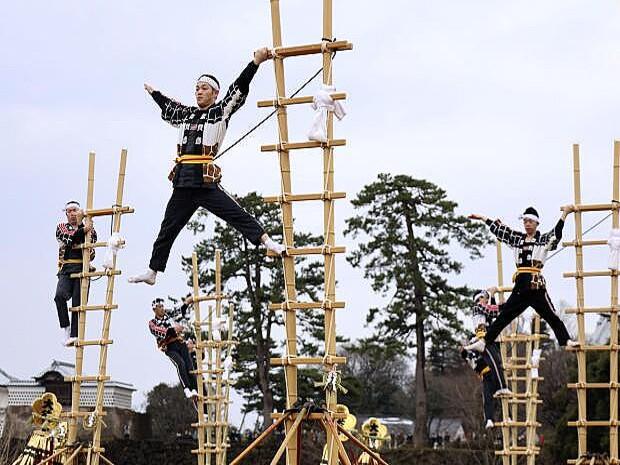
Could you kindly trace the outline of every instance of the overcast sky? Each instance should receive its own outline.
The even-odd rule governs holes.
[[[115,299],[121,307],[113,316],[109,369],[112,378],[136,385],[135,406],[140,407],[146,391],[159,382],[177,381],[171,365],[157,350],[146,326],[153,297],[186,293],[186,278],[180,268],[180,255],[189,253],[196,238],[184,230],[174,246],[167,271],[154,287],[127,285],[125,277],[145,268],[171,189],[166,177],[174,154],[176,131],[161,121],[156,107],[143,89],[144,81],[187,103],[192,103],[194,79],[205,71],[215,74],[226,87],[251,58],[253,49],[271,43],[269,1],[91,1],[36,2],[26,1],[4,3],[0,17],[0,114],[1,192],[7,214],[0,235],[3,253],[0,289],[9,323],[0,342],[0,367],[16,377],[30,377],[54,358],[71,361],[74,352],[60,347],[54,302],[57,246],[53,232],[66,199],[85,199],[88,150],[96,150],[95,205],[100,208],[112,205],[120,148],[129,148],[125,199],[137,212],[123,218],[122,233],[129,243],[118,259],[123,275],[117,282]],[[334,71],[335,86],[348,93],[347,117],[336,125],[336,136],[348,139],[347,147],[336,149],[336,190],[346,190],[351,198],[381,171],[427,179],[446,189],[463,214],[476,211],[518,226],[517,217],[528,204],[538,207],[545,230],[553,226],[561,205],[573,202],[571,144],[582,143],[583,195],[585,202],[607,202],[611,197],[612,144],[619,130],[620,19],[618,2],[561,0],[506,2],[447,0],[340,1],[334,7],[334,36],[354,42],[354,51],[337,54]],[[259,145],[278,141],[274,119],[223,158],[224,187],[241,195],[254,190],[267,195],[280,193],[276,154],[259,153]],[[384,301],[340,255],[338,259],[338,298],[347,301],[347,309],[337,313],[342,335],[355,338],[372,330],[363,326],[367,309]],[[322,37],[320,1],[286,0],[282,2],[284,44],[316,43]],[[248,101],[231,122],[225,146],[249,128],[268,111],[256,108],[256,100],[274,97],[273,67],[266,62],[255,77]],[[574,268],[574,252],[567,249],[547,264],[546,273],[553,301],[574,301],[574,283],[560,274]],[[294,192],[318,192],[322,184],[319,152],[293,153]],[[484,287],[495,282],[495,251],[490,247],[485,259],[467,265],[452,282]],[[320,67],[320,56],[286,60],[288,93]],[[322,206],[295,206],[296,226],[314,232],[321,231]],[[312,115],[308,107],[290,109],[291,140],[303,140]],[[585,287],[588,305],[605,304],[608,298],[608,280],[600,279]],[[606,265],[606,250],[587,251],[586,268],[603,269]],[[337,232],[353,211],[348,201],[337,203]],[[590,234],[592,238],[607,238],[609,221]],[[92,285],[91,302],[101,299],[102,280]],[[86,367],[96,368],[95,349],[88,350]],[[104,219],[95,223],[104,238],[110,224]],[[585,216],[584,226],[595,223],[602,215]],[[506,250],[506,277],[514,267]],[[573,234],[572,219],[565,230],[567,238]],[[355,246],[339,234],[337,243]],[[238,401],[232,419],[239,420]]]

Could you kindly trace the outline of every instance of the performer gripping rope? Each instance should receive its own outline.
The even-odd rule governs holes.
[[[487,345],[482,353],[461,349],[461,355],[481,379],[482,385],[485,425],[487,429],[494,427],[495,415],[495,397],[503,395],[511,395],[510,391],[506,386],[501,360],[499,345],[495,342]],[[492,296],[496,291],[496,287],[491,289],[476,291],[473,300],[474,305],[471,310],[476,336],[481,338],[486,332],[486,328],[494,321],[501,310],[500,306],[496,305]]]
[[[188,348],[181,335],[184,329],[180,324],[174,322],[170,316],[166,314],[164,306],[164,300],[161,298],[155,298],[152,303],[152,308],[155,315],[149,322],[149,330],[156,338],[158,347],[173,363],[177,371],[181,385],[187,398],[195,398],[198,394],[196,376],[190,372],[195,368],[190,356]]]
[[[487,344],[493,342],[505,327],[530,306],[551,326],[560,346],[575,346],[579,344],[570,339],[567,329],[556,313],[546,288],[546,284],[542,271],[548,252],[556,249],[561,238],[565,219],[569,212],[570,208],[564,208],[561,218],[552,230],[544,234],[537,230],[539,223],[539,214],[533,207],[528,207],[521,217],[526,232],[518,232],[505,225],[498,219],[494,221],[481,215],[472,214],[469,218],[484,221],[498,240],[513,248],[517,269],[513,277],[514,287],[508,300],[502,307],[502,311],[495,321],[487,328],[486,335],[465,348],[469,350],[475,350],[482,352]]]
[[[129,278],[132,283],[144,282],[151,285],[155,283],[157,273],[164,271],[174,241],[198,207],[203,207],[235,228],[249,241],[255,245],[262,243],[269,249],[280,255],[286,247],[271,240],[257,220],[239,205],[220,185],[221,169],[212,162],[223,141],[231,117],[244,103],[248,94],[250,83],[261,63],[271,58],[271,52],[265,47],[254,52],[254,58],[228,89],[223,99],[216,103],[220,88],[218,80],[213,75],[203,74],[198,79],[195,92],[196,106],[186,106],[167,97],[147,84],[145,88],[162,110],[161,118],[179,129],[176,164],[169,177],[173,185],[173,193],[168,203],[158,237],[154,243],[149,268],[145,273]]]
[[[73,247],[84,243],[87,233],[91,231],[91,242],[97,242],[97,235],[90,218],[84,218],[84,213],[77,201],[68,201],[64,209],[68,222],[59,223],[56,228],[56,238],[59,245],[58,268],[58,281],[54,300],[56,305],[62,336],[62,345],[71,346],[77,338],[78,326],[78,313],[73,311],[69,321],[67,301],[72,298],[72,307],[80,306],[80,279],[69,277],[74,273],[82,272],[82,250]],[[91,251],[91,260],[95,258],[95,250],[94,247]]]

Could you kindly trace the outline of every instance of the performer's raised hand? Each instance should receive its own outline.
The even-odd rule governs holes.
[[[144,89],[150,94],[152,94],[155,89],[148,84],[146,83],[144,83]]]
[[[467,217],[470,219],[475,220],[486,221],[487,218],[485,216],[477,214],[471,214]]]
[[[565,220],[567,216],[571,213],[575,211],[575,207],[576,206],[572,205],[561,206],[562,214],[562,219]]]
[[[273,58],[273,54],[271,50],[267,47],[263,47],[258,49],[254,52],[254,58],[253,60],[256,65],[260,65],[263,62],[269,59]]]

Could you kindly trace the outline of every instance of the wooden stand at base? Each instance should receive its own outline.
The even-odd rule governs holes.
[[[600,272],[585,272],[583,254],[585,246],[607,245],[607,240],[597,240],[583,241],[582,212],[611,212],[613,229],[618,229],[620,224],[618,211],[620,198],[620,141],[614,141],[612,191],[612,203],[585,205],[581,204],[580,156],[579,145],[573,145],[573,165],[575,240],[564,245],[575,248],[576,265],[574,273],[565,273],[564,277],[574,277],[576,285],[576,308],[570,309],[570,313],[576,313],[579,347],[575,349],[578,366],[578,382],[567,386],[577,390],[578,412],[579,418],[568,425],[577,427],[578,451],[578,458],[567,462],[580,464],[590,463],[587,440],[588,428],[599,427],[609,428],[609,450],[608,463],[620,465],[618,439],[618,390],[620,386],[618,382],[618,352],[620,348],[618,344],[618,272],[611,270]],[[610,332],[608,345],[602,346],[587,345],[585,327],[585,314],[594,312],[604,314],[608,314],[610,318]],[[608,276],[610,280],[610,307],[586,308],[585,299],[584,278]],[[609,350],[610,383],[588,383],[587,378],[587,360],[586,353],[591,350]],[[587,409],[588,389],[609,389],[609,420],[603,421],[588,420]]]
[[[517,465],[520,457],[525,457],[526,465],[534,465],[539,451],[537,444],[537,429],[540,425],[537,421],[538,405],[542,403],[538,394],[538,384],[541,379],[538,375],[538,363],[542,358],[532,356],[540,353],[540,341],[548,336],[540,334],[540,317],[535,315],[530,333],[519,331],[519,327],[523,325],[523,318],[513,321],[509,327],[503,332],[499,339],[504,373],[507,385],[512,392],[512,396],[504,396],[500,397],[503,421],[495,426],[501,427],[502,437],[502,449],[494,453],[502,457],[502,465]],[[502,250],[500,241],[496,242],[497,259],[498,287],[498,304],[505,303],[505,294],[511,291],[511,287],[504,286]]]
[[[78,312],[78,335],[75,345],[75,375],[67,378],[72,384],[72,399],[71,412],[65,415],[68,419],[69,427],[67,440],[71,450],[66,453],[64,461],[68,465],[83,463],[87,465],[98,465],[101,458],[106,463],[112,463],[101,454],[105,451],[101,446],[101,434],[105,412],[103,407],[105,382],[111,378],[107,375],[107,364],[108,348],[112,341],[109,336],[112,310],[118,307],[114,302],[114,291],[115,277],[120,274],[120,270],[116,269],[116,257],[114,257],[112,269],[101,272],[91,272],[91,251],[96,246],[101,246],[105,243],[92,244],[89,231],[82,246],[82,272],[70,275],[81,280],[80,305],[69,310]],[[120,157],[120,163],[115,202],[111,208],[93,210],[95,153],[91,151],[89,158],[86,210],[86,216],[110,216],[112,224],[111,233],[120,233],[121,219],[123,214],[133,213],[133,209],[123,205],[123,196],[127,154],[127,149],[122,149]],[[88,305],[89,291],[92,276],[105,276],[106,280],[105,302],[103,305]],[[97,388],[94,410],[88,412],[80,411],[81,386],[85,382],[96,382]],[[103,311],[101,334],[97,340],[86,340],[86,315],[93,311]],[[84,351],[85,347],[99,347],[98,375],[83,375]],[[89,431],[90,437],[88,444],[78,444],[78,421],[81,417],[83,429]],[[79,460],[84,456],[84,461]]]

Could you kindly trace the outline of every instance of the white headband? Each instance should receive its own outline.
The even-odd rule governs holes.
[[[535,221],[538,223],[539,223],[539,217],[533,214],[527,213],[529,214],[524,214],[519,217],[519,219],[523,220],[527,219]]]
[[[220,91],[219,86],[215,80],[208,76],[204,75],[199,78],[197,82],[200,83],[206,83],[212,87],[215,91]]]
[[[69,201],[65,206],[64,210],[66,211],[67,209],[75,207],[76,208],[80,208],[80,204],[78,202],[74,201]]]
[[[474,296],[474,303],[477,303],[478,300],[483,297],[489,297],[489,293],[486,291],[482,291],[480,292]]]

